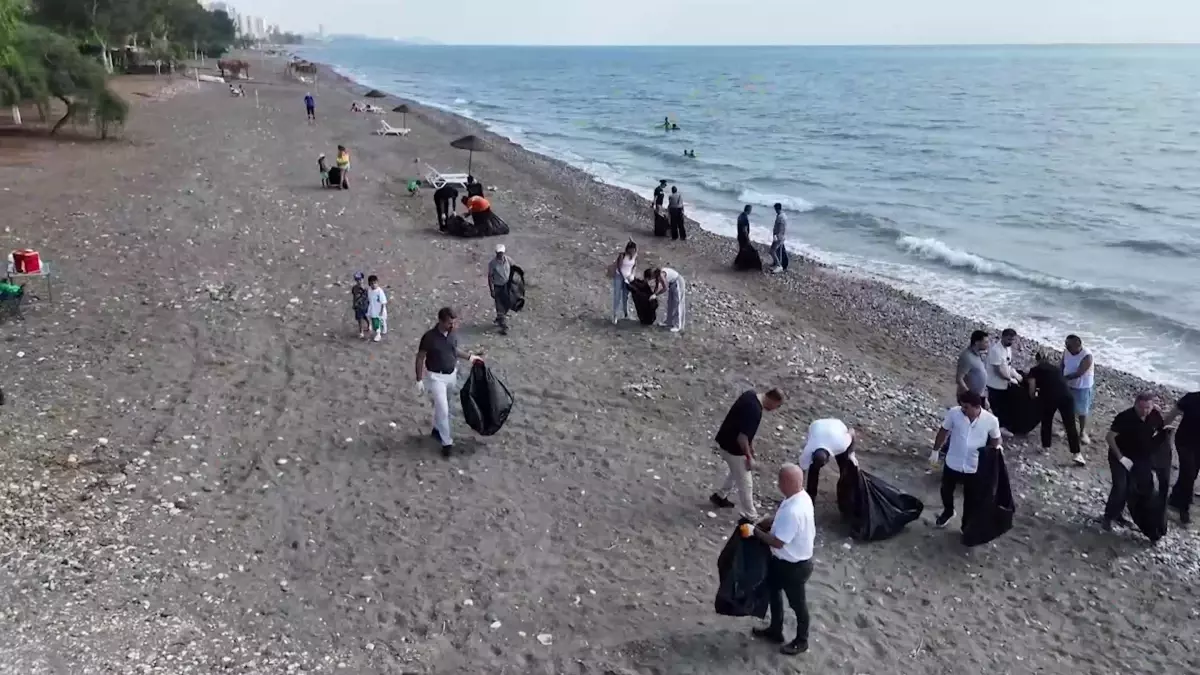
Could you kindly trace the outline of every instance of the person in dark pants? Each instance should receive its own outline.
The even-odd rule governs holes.
[[[1112,482],[1102,521],[1104,530],[1111,530],[1114,522],[1124,525],[1129,523],[1123,516],[1129,494],[1131,472],[1136,462],[1152,462],[1165,498],[1166,493],[1165,486],[1169,484],[1170,465],[1169,446],[1162,447],[1160,434],[1165,428],[1164,420],[1156,405],[1156,396],[1148,391],[1136,396],[1134,406],[1121,412],[1114,418],[1106,437]],[[1163,449],[1166,455],[1165,468],[1162,461]]]
[[[304,99],[307,115],[307,121],[316,121],[315,108],[315,99],[311,93],[306,93]]]
[[[1182,417],[1175,435],[1175,446],[1179,461],[1179,473],[1168,503],[1179,512],[1180,522],[1185,525],[1190,523],[1189,509],[1192,503],[1196,480],[1200,470],[1200,391],[1188,393],[1181,397],[1163,421],[1166,425],[1170,425],[1177,419]]]
[[[655,213],[660,212],[664,204],[665,194],[667,183],[666,179],[660,179],[659,185],[653,190],[653,208]]]
[[[800,468],[806,472],[806,491],[810,498],[815,499],[818,493],[820,470],[834,458],[841,474],[847,473],[850,465],[857,466],[853,445],[855,436],[853,431],[840,419],[828,418],[813,421],[809,426],[806,442],[800,456]]]
[[[473,175],[468,175],[466,185],[467,197],[484,197],[485,193],[483,185],[476,180]]]
[[[439,230],[445,231],[446,223],[449,216],[454,213],[455,206],[454,205],[458,198],[458,190],[453,186],[448,184],[436,190],[433,195],[437,217]]]
[[[973,391],[966,391],[958,397],[960,405],[949,411],[935,437],[933,453],[930,458],[931,463],[936,461],[943,447],[947,447],[940,492],[943,504],[943,512],[936,518],[935,527],[944,528],[955,515],[954,500],[956,489],[961,484],[964,489],[964,510],[962,521],[964,529],[972,514],[971,482],[978,470],[979,450],[984,447],[997,448],[1002,443],[998,418],[983,408],[983,398]]]
[[[686,240],[685,220],[682,195],[678,190],[677,186],[672,186],[670,194],[668,198],[668,213],[670,225],[670,231],[672,240]]]
[[[785,464],[779,469],[778,485],[785,498],[774,516],[758,524],[753,531],[754,536],[768,545],[772,554],[768,568],[769,603],[770,621],[768,627],[752,630],[755,637],[778,644],[784,643],[784,595],[797,618],[798,628],[796,638],[779,649],[784,655],[796,655],[807,651],[810,623],[806,594],[806,584],[812,575],[813,567],[812,558],[815,539],[815,518],[812,500],[803,488],[804,472],[795,464]]]
[[[1060,415],[1066,435],[1069,449],[1075,464],[1083,467],[1086,463],[1081,452],[1080,436],[1077,428],[1073,397],[1068,390],[1065,378],[1059,365],[1051,362],[1044,353],[1038,352],[1035,357],[1036,363],[1026,376],[1026,385],[1032,398],[1036,400],[1040,413],[1040,423],[1041,443],[1044,450],[1049,450],[1051,446],[1054,417],[1056,413]]]

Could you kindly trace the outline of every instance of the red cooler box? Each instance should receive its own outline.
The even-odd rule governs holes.
[[[21,249],[13,252],[14,270],[16,274],[38,274],[41,270],[40,256],[38,252],[30,249]]]

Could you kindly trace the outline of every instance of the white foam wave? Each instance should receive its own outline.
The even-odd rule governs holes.
[[[466,99],[461,98],[457,98],[453,100],[454,105],[458,105],[461,106],[466,104],[470,102]]]
[[[1063,290],[1090,290],[1095,288],[1089,284],[1027,271],[1006,263],[990,260],[969,252],[957,249],[935,238],[906,235],[900,237],[896,243],[901,250],[924,259],[976,274],[1001,276],[1048,288]]]
[[[812,211],[815,205],[800,197],[780,194],[762,193],[748,188],[739,193],[738,200],[748,204],[762,206],[772,206],[776,203],[780,203],[785,210],[796,212]]]

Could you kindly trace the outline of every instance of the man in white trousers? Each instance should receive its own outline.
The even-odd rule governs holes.
[[[458,319],[454,310],[444,306],[438,313],[438,323],[423,335],[418,346],[415,362],[416,387],[419,394],[427,393],[431,398],[434,409],[432,436],[441,443],[443,457],[449,457],[454,447],[450,427],[450,414],[448,393],[457,388],[457,361],[461,359],[473,362],[483,360],[478,356],[459,349],[457,333]]]

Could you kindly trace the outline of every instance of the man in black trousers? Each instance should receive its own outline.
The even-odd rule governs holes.
[[[437,214],[438,224],[439,230],[445,231],[447,218],[454,212],[455,207],[455,203],[458,197],[458,190],[450,184],[447,184],[442,187],[435,190],[433,197]]]
[[[1040,415],[1041,444],[1044,450],[1050,450],[1055,413],[1060,415],[1066,435],[1069,450],[1076,465],[1082,466],[1086,464],[1081,452],[1080,437],[1076,423],[1074,400],[1069,391],[1060,365],[1051,362],[1044,353],[1038,352],[1035,357],[1036,365],[1026,374],[1026,385],[1032,398],[1037,402]]]
[[[678,190],[677,186],[672,186],[670,194],[668,198],[668,213],[670,222],[671,240],[686,240],[685,220],[682,195]]]
[[[1169,499],[1169,505],[1179,511],[1180,523],[1186,525],[1190,523],[1189,509],[1193,501],[1193,494],[1197,477],[1200,472],[1200,391],[1184,394],[1164,419],[1165,424],[1169,425],[1182,416],[1182,419],[1175,434],[1175,445],[1179,461],[1179,474]]]
[[[1164,420],[1156,405],[1156,396],[1150,392],[1143,392],[1136,397],[1134,406],[1119,413],[1114,419],[1106,438],[1112,482],[1102,521],[1104,530],[1111,530],[1113,522],[1127,524],[1123,514],[1128,500],[1130,484],[1135,463],[1148,463],[1154,473],[1165,502],[1171,467],[1169,444],[1164,444],[1161,435],[1165,428]]]
[[[778,485],[785,498],[772,518],[759,523],[752,534],[770,547],[772,556],[769,562],[767,580],[770,591],[769,607],[770,623],[768,627],[751,631],[756,638],[783,645],[779,650],[786,655],[795,655],[808,651],[810,619],[806,595],[806,585],[813,572],[812,560],[815,537],[815,518],[812,500],[804,489],[804,475],[799,466],[785,463],[779,470]],[[787,644],[783,633],[785,596],[797,619],[797,636]]]

